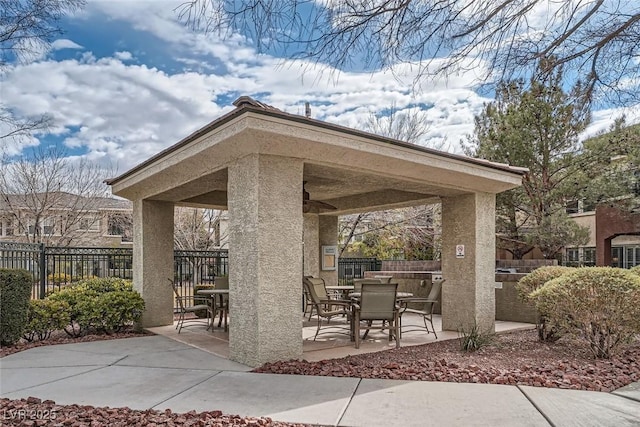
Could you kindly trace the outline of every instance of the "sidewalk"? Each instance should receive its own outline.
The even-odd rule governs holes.
[[[0,396],[15,399],[31,396],[53,400],[59,404],[76,404],[117,407],[127,406],[133,409],[170,409],[176,412],[214,410],[245,416],[266,416],[279,421],[342,426],[585,426],[640,426],[640,382],[611,393],[606,393],[513,386],[301,376],[249,373],[250,368],[162,336],[136,338],[39,347],[0,359]]]

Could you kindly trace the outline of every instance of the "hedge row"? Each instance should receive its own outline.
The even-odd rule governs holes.
[[[19,340],[26,325],[27,319],[27,310],[28,310],[32,286],[32,276],[25,270],[18,270],[0,269],[0,345],[11,345],[15,343]]]
[[[11,345],[16,343],[21,337],[29,341],[44,340],[50,337],[53,331],[63,330],[71,336],[76,337],[91,333],[109,333],[117,332],[138,322],[144,310],[144,301],[138,292],[134,291],[130,281],[117,278],[95,278],[83,280],[73,285],[55,291],[42,300],[30,300],[32,284],[32,279],[28,272],[21,270],[0,270],[0,286],[1,298],[0,317],[1,321],[0,338],[2,345]]]
[[[640,331],[640,268],[628,269],[605,267],[592,267],[569,269],[560,269],[556,267],[543,267],[522,278],[518,287],[524,299],[536,305],[543,327],[556,338],[563,334],[573,334],[587,341],[595,358],[609,358],[621,344],[630,342]]]

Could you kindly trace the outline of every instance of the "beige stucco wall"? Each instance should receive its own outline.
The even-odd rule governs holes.
[[[320,271],[319,276],[324,279],[326,285],[338,285],[338,274],[337,265],[335,270],[322,270],[321,248],[323,245],[330,246],[337,246],[338,242],[338,216],[321,216],[319,218],[319,245],[317,250],[320,258]]]
[[[588,243],[583,246],[592,247],[596,247],[596,232],[595,212],[596,211],[578,214],[573,214],[569,216],[580,226],[589,228],[589,239]]]
[[[302,241],[303,229],[301,193],[303,162],[290,158],[253,154],[242,158],[229,167],[228,193],[229,197],[229,267],[230,311],[234,317],[229,329],[230,359],[252,366],[257,366],[266,362],[300,357],[302,353],[301,279],[302,275]]]
[[[320,270],[319,232],[319,218],[318,214],[312,213],[307,213],[303,215],[303,222],[304,262],[304,275],[308,275],[318,277]]]
[[[443,330],[469,329],[476,325],[485,331],[494,331],[495,316],[495,259],[495,194],[478,193],[469,195],[447,198],[443,198],[442,205],[443,230],[442,235],[442,274],[445,280],[442,291],[442,300]],[[464,245],[465,250],[464,258],[456,258],[456,245]]]
[[[169,279],[173,279],[174,271],[173,235],[174,219],[174,208],[173,203],[143,200],[136,200],[133,204],[134,226],[134,235],[133,256],[134,264],[133,281],[134,287],[141,295],[145,302],[145,310],[141,319],[141,326],[150,327],[169,325],[173,323],[173,291]]]

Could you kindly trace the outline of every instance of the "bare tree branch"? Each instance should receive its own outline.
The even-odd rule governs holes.
[[[0,0],[0,86],[2,82],[2,74],[12,62],[23,62],[35,58],[48,49],[50,42],[62,31],[55,25],[63,16],[85,5],[85,0]],[[0,141],[6,142],[8,140],[20,142],[37,132],[47,129],[52,119],[46,115],[38,117],[20,117],[5,109],[0,101]]]
[[[21,159],[14,161],[4,158],[0,172],[0,215],[11,220],[16,236],[21,236],[29,242],[62,246],[83,243],[88,231],[101,226],[101,210],[109,191],[102,181],[107,176],[112,176],[113,172],[83,159],[76,160],[67,156],[65,152],[57,147],[46,149],[36,149]]]
[[[487,72],[479,77],[480,82],[502,81],[531,75],[541,59],[553,57],[554,61],[548,62],[549,72],[562,65],[567,72],[574,72],[595,95],[602,95],[612,89],[621,103],[637,100],[637,84],[618,84],[637,78],[640,73],[640,3],[619,0],[577,0],[569,2],[551,2],[543,0],[494,0],[476,1],[454,0],[326,0],[321,2],[304,0],[193,0],[184,3],[178,10],[183,21],[192,28],[199,30],[240,31],[251,38],[259,49],[279,49],[287,56],[330,64],[340,69],[353,65],[372,70],[391,68],[397,63],[408,62],[417,68],[417,82],[435,76],[449,76],[471,69],[478,73]]]

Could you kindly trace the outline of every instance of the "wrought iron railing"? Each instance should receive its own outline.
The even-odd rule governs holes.
[[[116,277],[133,279],[133,250],[128,248],[64,247],[47,247],[41,244],[35,244],[0,242],[0,268],[24,269],[30,272],[33,278],[32,298],[42,298],[50,292],[72,284],[80,280],[95,277]],[[204,251],[176,251],[174,253],[174,280],[188,293],[192,294],[193,286],[202,283],[213,283],[214,277],[228,275],[228,250]]]
[[[338,279],[339,285],[350,285],[353,283],[353,279],[364,278],[364,271],[380,271],[381,267],[381,261],[375,258],[340,258],[338,265]]]
[[[131,248],[63,247],[47,247],[42,244],[0,242],[0,268],[20,268],[29,271],[33,278],[32,298],[42,298],[50,292],[72,284],[82,279],[97,277],[117,277],[133,279],[133,252]],[[192,295],[194,286],[201,284],[212,284],[215,277],[229,275],[228,250],[188,251],[178,250],[174,251],[174,280],[185,295]],[[338,265],[339,285],[351,284],[355,278],[363,278],[365,271],[380,271],[381,261],[374,258],[340,258]]]

